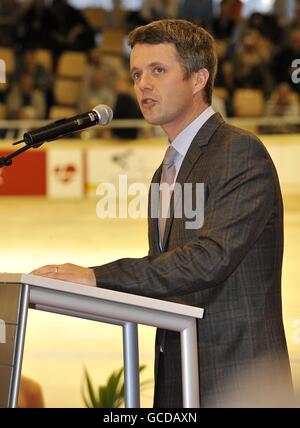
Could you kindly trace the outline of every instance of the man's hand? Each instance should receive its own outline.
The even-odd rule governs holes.
[[[30,274],[52,278],[67,281],[84,284],[92,286],[96,286],[96,279],[94,273],[92,269],[83,267],[69,263],[58,265],[47,265],[34,270]]]

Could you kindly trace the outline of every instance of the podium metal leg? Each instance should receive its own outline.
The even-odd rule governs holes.
[[[194,320],[189,327],[182,331],[181,332],[181,350],[182,372],[182,382],[183,404],[184,408],[196,408],[200,407],[199,386],[199,374],[198,357],[197,334],[196,320]]]
[[[138,329],[136,323],[128,322],[123,327],[123,345],[124,371],[125,391],[124,389],[125,397],[125,408],[136,408],[140,407],[140,393],[139,370],[139,360],[138,337]]]
[[[21,373],[22,365],[23,354],[25,339],[25,335],[29,302],[29,295],[30,291],[28,285],[23,285],[21,293],[18,321],[18,327],[15,348],[13,367],[12,378],[9,397],[8,407],[14,408],[17,407],[18,401],[19,390]]]

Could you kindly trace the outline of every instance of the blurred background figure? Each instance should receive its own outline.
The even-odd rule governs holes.
[[[30,75],[32,79],[32,83],[33,89],[36,89],[43,93],[46,101],[46,112],[45,116],[48,117],[48,112],[50,108],[53,103],[53,92],[54,76],[51,68],[47,68],[42,64],[38,62],[37,57],[34,50],[26,50],[21,57],[18,65],[13,76],[12,77],[12,81],[17,82],[20,80],[21,76],[25,73]]]
[[[137,11],[132,11],[127,14],[126,21],[127,31],[129,32],[137,26],[144,25],[148,23],[153,20],[161,19],[166,18],[174,18],[178,17],[178,9],[182,0],[144,0],[141,5],[141,9]]]
[[[88,79],[85,83],[85,87],[82,91],[80,98],[79,105],[79,111],[82,112],[89,111],[99,104],[106,104],[112,107],[115,105],[116,96],[113,90],[106,86],[104,77],[102,69],[93,69],[90,74]]]
[[[240,46],[233,58],[232,68],[234,88],[245,88],[260,89],[266,98],[270,95],[272,88],[272,78],[269,69],[271,58],[271,47],[268,41],[256,30],[252,29],[248,29],[241,38]]]
[[[29,6],[23,10],[20,16],[16,27],[18,50],[23,51],[27,49],[34,49],[42,47],[49,47],[50,43],[49,38],[49,34],[51,31],[51,23],[49,19],[49,10],[46,4],[45,0],[33,0]]]
[[[27,73],[23,73],[19,78],[18,82],[14,84],[8,93],[6,99],[7,119],[22,119],[26,118],[35,119],[46,119],[46,99],[44,93],[39,89],[34,89],[33,78],[31,74]]]
[[[48,35],[51,49],[56,59],[64,50],[70,50],[87,52],[87,51],[95,46],[94,34],[93,30],[86,20],[83,14],[77,9],[68,4],[67,0],[53,0],[52,6],[50,7],[49,12]]]
[[[165,18],[174,18],[177,16],[177,12],[179,3],[179,0],[144,0],[143,5],[141,11],[141,15],[142,19],[146,22],[150,22],[154,20],[157,20]]]
[[[283,36],[283,29],[280,27],[277,16],[273,14],[264,14],[257,12],[253,12],[247,21],[247,27],[250,28],[255,29],[264,37],[273,43],[277,43],[281,41]]]
[[[221,96],[215,93],[215,95],[213,92],[212,99],[212,106],[215,111],[220,113],[224,118],[227,117],[226,100]]]
[[[300,29],[300,0],[296,0],[295,4],[294,13],[292,19],[287,23],[286,28],[289,30],[296,29]]]
[[[275,88],[266,104],[266,113],[265,111],[266,116],[287,116],[291,117],[292,116],[296,117],[300,115],[299,101],[298,94],[292,91],[291,87],[286,83],[281,83]]]
[[[187,19],[200,24],[208,30],[211,30],[213,17],[213,0],[183,0],[179,7],[178,14],[178,18],[182,18]]]
[[[88,63],[83,78],[83,90],[89,85],[92,73],[97,70],[101,72],[102,75],[105,82],[105,86],[112,90],[114,90],[117,78],[121,74],[125,72],[125,67],[122,58],[115,56],[110,56],[103,53],[99,47],[90,50],[88,54]]]
[[[221,0],[219,8],[219,15],[213,19],[213,23],[212,30],[215,36],[219,40],[225,40],[229,41],[234,31],[234,28],[236,23],[233,15],[232,0]]]
[[[243,15],[243,7],[244,3],[240,0],[229,0],[229,6],[228,4],[229,12],[234,22],[233,31],[229,41],[228,42],[228,50],[230,55],[233,55],[236,51],[238,49],[241,38],[247,27],[247,21]]]
[[[0,5],[0,46],[10,46],[14,45],[15,41],[17,25],[19,14],[19,10],[16,4],[16,0],[1,0]]]
[[[132,85],[131,80],[128,74],[125,74],[119,78],[116,83],[116,100],[114,108],[114,119],[141,119],[142,115],[135,99],[132,93]],[[121,139],[136,139],[138,136],[138,128],[114,128],[112,131],[112,135],[116,138]]]

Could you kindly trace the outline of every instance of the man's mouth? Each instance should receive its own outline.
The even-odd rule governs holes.
[[[150,106],[157,102],[157,101],[151,98],[147,97],[148,98],[143,98],[142,101],[142,105],[145,106]]]

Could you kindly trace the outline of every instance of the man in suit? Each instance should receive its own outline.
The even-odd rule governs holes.
[[[168,183],[171,187],[178,184],[185,193],[184,183],[192,183],[192,191],[188,200],[197,201],[197,183],[204,183],[204,223],[192,228],[184,208],[181,217],[174,215],[174,190],[170,202],[170,216],[161,214],[159,219],[151,217],[153,207],[149,206],[149,255],[138,259],[123,259],[90,269],[70,264],[45,266],[32,273],[155,298],[166,299],[205,308],[205,318],[198,321],[198,343],[200,367],[200,394],[202,406],[262,405],[261,398],[272,397],[269,393],[284,391],[284,395],[276,396],[270,404],[283,404],[281,399],[289,397],[285,404],[290,405],[291,382],[289,363],[282,319],[281,294],[281,274],[283,247],[283,213],[281,193],[275,168],[263,145],[254,135],[229,125],[210,106],[217,63],[213,38],[202,28],[184,20],[161,20],[136,29],[128,36],[132,48],[130,66],[138,103],[146,120],[162,127],[168,137],[169,145],[164,162],[154,174],[153,183]],[[154,405],[158,407],[181,407],[180,346],[178,333],[158,330],[156,344],[156,375]],[[265,376],[267,368],[271,368],[272,376]]]

